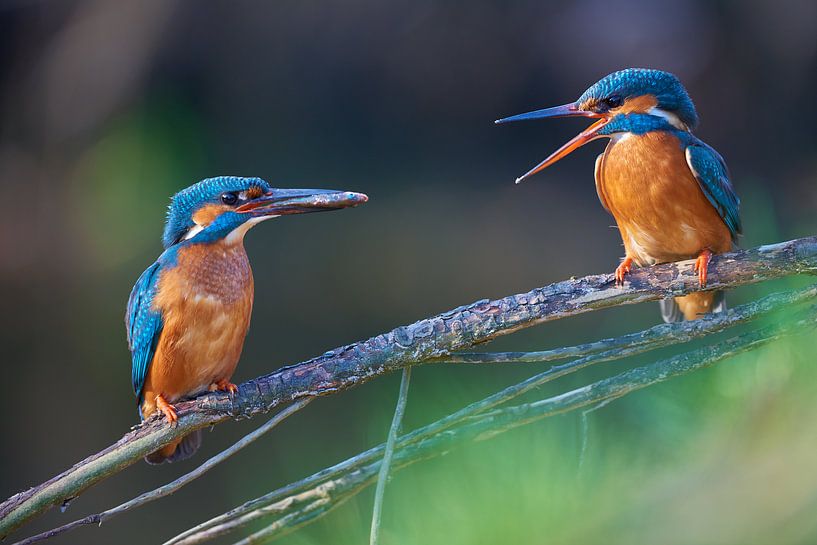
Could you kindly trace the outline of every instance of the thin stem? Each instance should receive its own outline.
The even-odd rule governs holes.
[[[712,346],[704,347],[623,372],[614,376],[568,392],[530,403],[504,408],[481,414],[443,432],[414,443],[399,442],[394,458],[394,470],[401,469],[417,461],[434,457],[467,440],[485,440],[504,432],[552,416],[591,406],[597,407],[636,391],[681,375],[710,366],[734,356],[760,348],[782,338],[817,327],[817,307],[810,307],[799,319],[749,332]],[[379,460],[314,487],[329,491],[324,502],[290,504],[290,508],[279,511],[280,516],[268,526],[238,543],[242,545],[266,543],[320,517],[370,484],[380,464]],[[208,541],[195,534],[181,542],[186,545]],[[287,505],[287,497],[279,501],[279,505]]]
[[[267,433],[284,420],[307,405],[313,398],[306,398],[296,402],[275,414],[270,420],[229,447],[212,457],[192,471],[163,486],[156,489],[142,494],[120,505],[102,512],[85,517],[51,530],[41,533],[18,542],[12,545],[27,545],[47,539],[67,532],[84,525],[96,524],[100,525],[104,522],[124,512],[141,506],[171,494],[203,475],[217,465],[226,460]]]
[[[406,367],[403,371],[400,384],[399,395],[386,443],[383,459],[379,472],[374,501],[370,535],[370,545],[378,545],[383,501],[396,440],[400,430],[405,409],[411,373],[411,367]]]
[[[623,287],[615,286],[611,274],[593,275],[571,279],[496,300],[483,300],[424,319],[363,341],[343,346],[295,366],[287,366],[243,384],[234,399],[222,394],[210,394],[177,404],[179,422],[172,428],[158,418],[151,418],[114,444],[90,456],[45,482],[10,497],[0,505],[0,540],[49,509],[79,495],[89,487],[119,472],[148,454],[193,431],[240,417],[249,417],[281,407],[301,398],[335,394],[396,370],[421,363],[543,323],[601,309],[683,295],[699,289],[690,260],[641,268],[630,273]],[[710,264],[708,289],[726,289],[790,275],[817,273],[817,237],[806,238],[715,256]]]
[[[667,337],[682,335],[685,341],[694,337],[686,335],[694,332],[699,326],[703,329],[698,333],[707,334],[722,330],[737,324],[746,322],[767,314],[779,308],[798,303],[817,297],[817,287],[810,286],[801,289],[771,295],[752,303],[728,310],[724,313],[706,316],[698,320],[657,325],[646,330],[577,345],[541,351],[521,352],[457,353],[431,360],[439,363],[468,364],[546,363],[552,361],[585,356],[618,348],[633,348],[653,345],[657,342],[662,342]]]
[[[790,310],[792,305],[814,298],[817,294],[817,287],[812,286],[801,290],[774,294],[754,302],[731,309],[725,313],[710,315],[694,321],[659,325],[642,332],[628,335],[647,338],[650,342],[635,348],[618,348],[576,360],[550,369],[465,407],[454,413],[399,438],[396,445],[401,449],[425,440],[467,420],[557,378],[597,363],[610,361],[702,337],[748,321],[757,319],[781,308]],[[238,519],[267,505],[280,505],[288,498],[323,483],[329,482],[351,471],[355,471],[381,458],[385,445],[379,445],[351,458],[318,472],[313,475],[243,504],[225,513],[198,525],[168,541],[165,545],[196,543],[199,541],[186,541],[188,537],[215,526],[228,527],[231,521]]]

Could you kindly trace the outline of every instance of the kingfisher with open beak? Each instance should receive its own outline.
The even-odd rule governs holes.
[[[249,229],[260,222],[281,216],[342,209],[366,203],[367,195],[346,191],[272,188],[262,179],[225,176],[203,180],[179,192],[172,198],[163,237],[164,252],[138,279],[130,295],[125,318],[129,348],[132,354],[132,384],[137,397],[140,415],[143,420],[160,411],[171,425],[178,421],[173,402],[210,390],[234,393],[239,389],[230,381],[240,356],[249,325],[253,302],[254,280],[242,240]],[[170,462],[190,457],[201,445],[201,431],[196,431],[146,457],[148,463]]]
[[[740,233],[739,200],[732,186],[724,160],[716,151],[691,133],[698,123],[698,116],[687,92],[675,75],[659,70],[630,68],[610,74],[587,89],[576,102],[500,119],[496,123],[546,118],[581,116],[598,120],[518,179],[517,183],[553,164],[588,142],[604,137],[609,139],[606,149],[597,159],[595,165],[595,180],[598,196],[603,206],[616,220],[625,248],[625,257],[615,272],[616,284],[622,284],[633,263],[639,266],[696,258],[694,267],[701,289],[706,285],[708,264],[713,253],[727,252],[733,248]],[[662,316],[666,322],[694,319],[705,313],[722,311],[725,307],[723,293],[701,291],[661,302]]]

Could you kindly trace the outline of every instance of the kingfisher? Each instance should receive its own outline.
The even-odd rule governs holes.
[[[594,123],[518,179],[517,183],[541,171],[587,143],[600,138],[609,138],[609,143],[595,161],[595,186],[602,205],[615,218],[625,249],[625,257],[615,271],[616,284],[621,286],[633,265],[642,266],[694,258],[699,287],[706,287],[708,265],[712,255],[733,250],[742,231],[739,213],[740,201],[733,188],[725,162],[719,153],[692,133],[698,123],[698,116],[692,101],[679,79],[671,73],[654,69],[628,68],[608,75],[587,89],[575,102],[499,119],[496,123],[547,118],[580,116],[596,119]],[[662,318],[668,322],[697,319],[701,314],[725,310],[723,292],[702,291],[661,301]]]
[[[232,395],[239,389],[230,381],[238,361],[249,326],[253,303],[254,283],[249,261],[243,245],[244,235],[256,224],[280,216],[342,209],[365,203],[369,197],[356,192],[313,189],[276,189],[260,178],[222,176],[203,180],[177,193],[171,200],[163,235],[164,252],[139,277],[130,295],[125,316],[128,343],[132,358],[132,383],[142,421],[159,411],[172,426],[178,419],[173,402],[207,391],[226,391]],[[154,464],[189,458],[201,445],[201,431],[196,431],[147,456],[145,461]]]

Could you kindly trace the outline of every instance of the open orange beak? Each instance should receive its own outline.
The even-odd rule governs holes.
[[[495,121],[496,124],[525,120],[560,117],[587,117],[600,119],[569,141],[528,172],[516,179],[517,183],[553,164],[585,144],[602,136],[597,133],[612,117],[608,114],[582,110],[574,103],[538,110],[501,119]]]

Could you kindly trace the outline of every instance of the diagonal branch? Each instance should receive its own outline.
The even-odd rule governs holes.
[[[304,407],[314,398],[304,398],[283,409],[261,426],[245,436],[231,446],[212,457],[195,469],[185,474],[171,482],[156,489],[144,493],[130,500],[115,507],[99,513],[90,515],[53,529],[30,537],[16,543],[13,545],[27,545],[57,536],[85,525],[95,524],[100,525],[104,522],[120,514],[169,495],[175,492],[206,473],[211,469],[254,442],[275,427],[281,422]]]
[[[620,346],[601,353],[593,354],[551,368],[478,401],[398,439],[398,448],[425,441],[496,407],[558,378],[595,364],[608,362],[688,341],[722,331],[727,328],[766,316],[782,309],[791,309],[793,305],[814,299],[817,295],[817,286],[812,286],[794,292],[780,293],[731,309],[725,313],[709,315],[697,321],[658,325],[641,332],[605,341],[610,346]],[[307,478],[250,501],[191,529],[168,541],[165,545],[199,543],[185,539],[192,535],[204,535],[211,527],[216,534],[237,525],[243,525],[259,517],[276,513],[280,506],[286,504],[286,498],[299,497],[308,490],[321,490],[320,484],[334,481],[345,475],[353,474],[369,464],[376,462],[383,456],[384,445],[379,445],[345,461],[323,470]],[[648,344],[634,347],[622,345],[620,339],[631,339],[635,337],[651,340]]]
[[[13,496],[0,505],[0,539],[48,509],[73,498],[92,485],[122,470],[151,452],[192,431],[234,418],[253,416],[305,397],[336,393],[398,369],[443,356],[540,323],[603,308],[685,294],[698,289],[691,260],[636,270],[631,273],[624,288],[615,287],[611,274],[589,276],[555,283],[526,293],[491,301],[483,300],[392,331],[367,340],[333,350],[302,364],[283,368],[242,385],[234,400],[223,394],[210,394],[178,405],[180,419],[176,427],[168,427],[160,418],[152,418],[108,448],[85,459],[66,471],[42,484]],[[708,289],[723,289],[789,275],[817,273],[817,236],[718,256],[712,260]]]
[[[773,312],[817,297],[817,285],[811,285],[801,289],[773,294],[753,302],[729,309],[725,312],[707,315],[698,320],[673,323],[663,323],[642,331],[573,346],[562,347],[541,351],[520,352],[458,353],[432,360],[447,363],[462,364],[544,363],[571,358],[583,358],[601,353],[610,353],[625,349],[629,352],[621,355],[623,357],[645,351],[680,343],[721,331],[732,326],[750,321]]]
[[[614,400],[641,389],[714,364],[739,354],[760,348],[778,339],[807,331],[813,331],[817,325],[817,306],[810,306],[794,319],[748,332],[711,346],[707,346],[626,371],[583,387],[542,400],[483,413],[461,420],[441,432],[435,423],[398,438],[392,471],[396,471],[416,462],[442,454],[464,441],[489,439],[500,433],[552,416]],[[260,544],[273,540],[327,513],[374,482],[381,463],[379,459],[371,459],[366,451],[338,465],[347,469],[329,477],[321,472],[281,489],[290,492],[275,495],[275,502],[261,507],[256,507],[235,518],[216,517],[216,524],[202,524],[168,541],[165,545],[194,545],[222,536],[261,518],[275,517],[271,524],[238,543]],[[411,441],[411,436],[419,436],[423,439]]]

